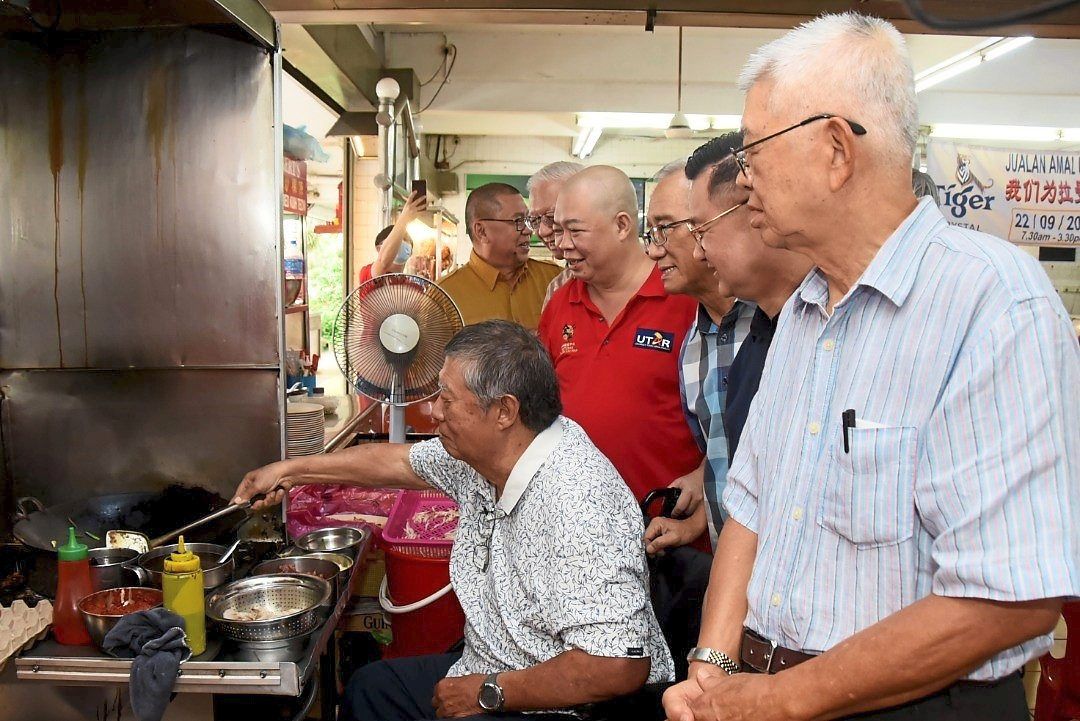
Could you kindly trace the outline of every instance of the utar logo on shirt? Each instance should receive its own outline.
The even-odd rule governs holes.
[[[638,328],[635,335],[633,347],[650,349],[668,353],[672,352],[674,341],[674,333],[665,332],[644,328]]]

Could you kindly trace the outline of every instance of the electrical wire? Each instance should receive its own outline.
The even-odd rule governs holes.
[[[443,79],[433,96],[428,102],[417,114],[420,114],[427,110],[435,101],[447,83],[456,63],[457,55],[457,49],[455,44],[450,44],[446,46],[447,48],[447,53],[446,57],[449,61],[446,67]]]
[[[442,59],[439,65],[429,79],[420,83],[420,87],[424,87],[434,81],[439,74],[444,71],[449,54],[446,50],[448,46],[448,39],[444,33],[443,35],[443,46],[444,50],[442,54]]]
[[[460,139],[456,136],[448,136],[453,138],[453,145],[454,147],[453,152],[448,153],[445,144],[443,150],[443,161],[448,162],[456,153],[460,145]],[[449,141],[448,141],[446,145],[449,145]]]
[[[1031,21],[1042,16],[1065,8],[1075,4],[1080,0],[1055,0],[997,16],[977,19],[964,19],[942,18],[931,14],[923,8],[921,0],[903,0],[903,4],[914,19],[927,26],[935,29],[961,31],[997,27]]]
[[[0,7],[5,7],[16,11],[23,15],[38,30],[44,32],[49,32],[53,31],[58,27],[61,17],[62,11],[61,0],[54,0],[53,4],[55,9],[51,21],[47,24],[40,23],[34,16],[33,12],[8,0],[0,0]]]

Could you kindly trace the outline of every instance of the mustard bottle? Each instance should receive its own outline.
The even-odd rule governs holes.
[[[177,550],[165,559],[162,583],[164,606],[184,619],[187,641],[193,655],[203,654],[206,647],[205,615],[203,577],[199,556],[185,548],[183,536],[180,536]]]

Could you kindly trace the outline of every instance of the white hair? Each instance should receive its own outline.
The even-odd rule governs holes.
[[[772,107],[786,99],[814,103],[813,112],[829,112],[845,116],[867,128],[866,140],[891,162],[903,161],[909,167],[918,136],[918,116],[912,66],[903,35],[887,21],[853,12],[826,14],[802,24],[778,39],[763,46],[753,53],[740,74],[737,85],[745,92],[761,80],[771,80],[774,84],[769,103]]]
[[[651,179],[651,182],[657,183],[676,173],[684,173],[687,163],[686,159],[680,159],[669,162],[659,169]]]
[[[586,167],[583,164],[569,161],[557,161],[546,165],[532,175],[528,180],[526,184],[527,192],[531,194],[534,187],[538,184],[544,182],[555,182],[564,181],[575,175]]]

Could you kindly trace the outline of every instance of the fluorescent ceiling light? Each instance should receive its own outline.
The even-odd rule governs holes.
[[[584,159],[590,156],[602,134],[603,128],[599,126],[583,127],[576,138],[572,148],[572,155]]]
[[[612,128],[639,129],[664,129],[668,127],[673,116],[671,113],[643,113],[621,112],[584,112],[577,115],[577,123],[579,127],[598,127],[603,129]]]
[[[1061,140],[1067,142],[1080,142],[1080,128],[1066,128],[1061,130]]]
[[[666,130],[670,125],[674,114],[668,113],[599,112],[582,112],[577,115],[577,125],[581,128],[598,127],[604,129],[643,129]],[[737,129],[741,123],[741,115],[720,115],[686,114],[686,119],[690,128],[696,131],[712,129]]]
[[[1034,38],[1028,35],[1014,38],[991,37],[965,52],[952,57],[915,75],[915,88],[917,93],[927,89],[987,62],[994,60],[1030,42]]]
[[[945,81],[970,70],[976,67],[982,63],[982,58],[977,55],[966,58],[939,70],[932,74],[916,80],[915,87],[917,93],[939,84]]]
[[[1066,140],[1070,137],[1080,138],[1080,129],[1076,128],[1066,129],[1030,126],[957,124],[936,124],[931,127],[931,137],[983,140],[1050,142]]]
[[[1010,38],[1003,41],[986,50],[983,55],[985,61],[991,61],[1007,53],[1017,49],[1027,44],[1033,40],[1033,36],[1020,36],[1022,37]]]

